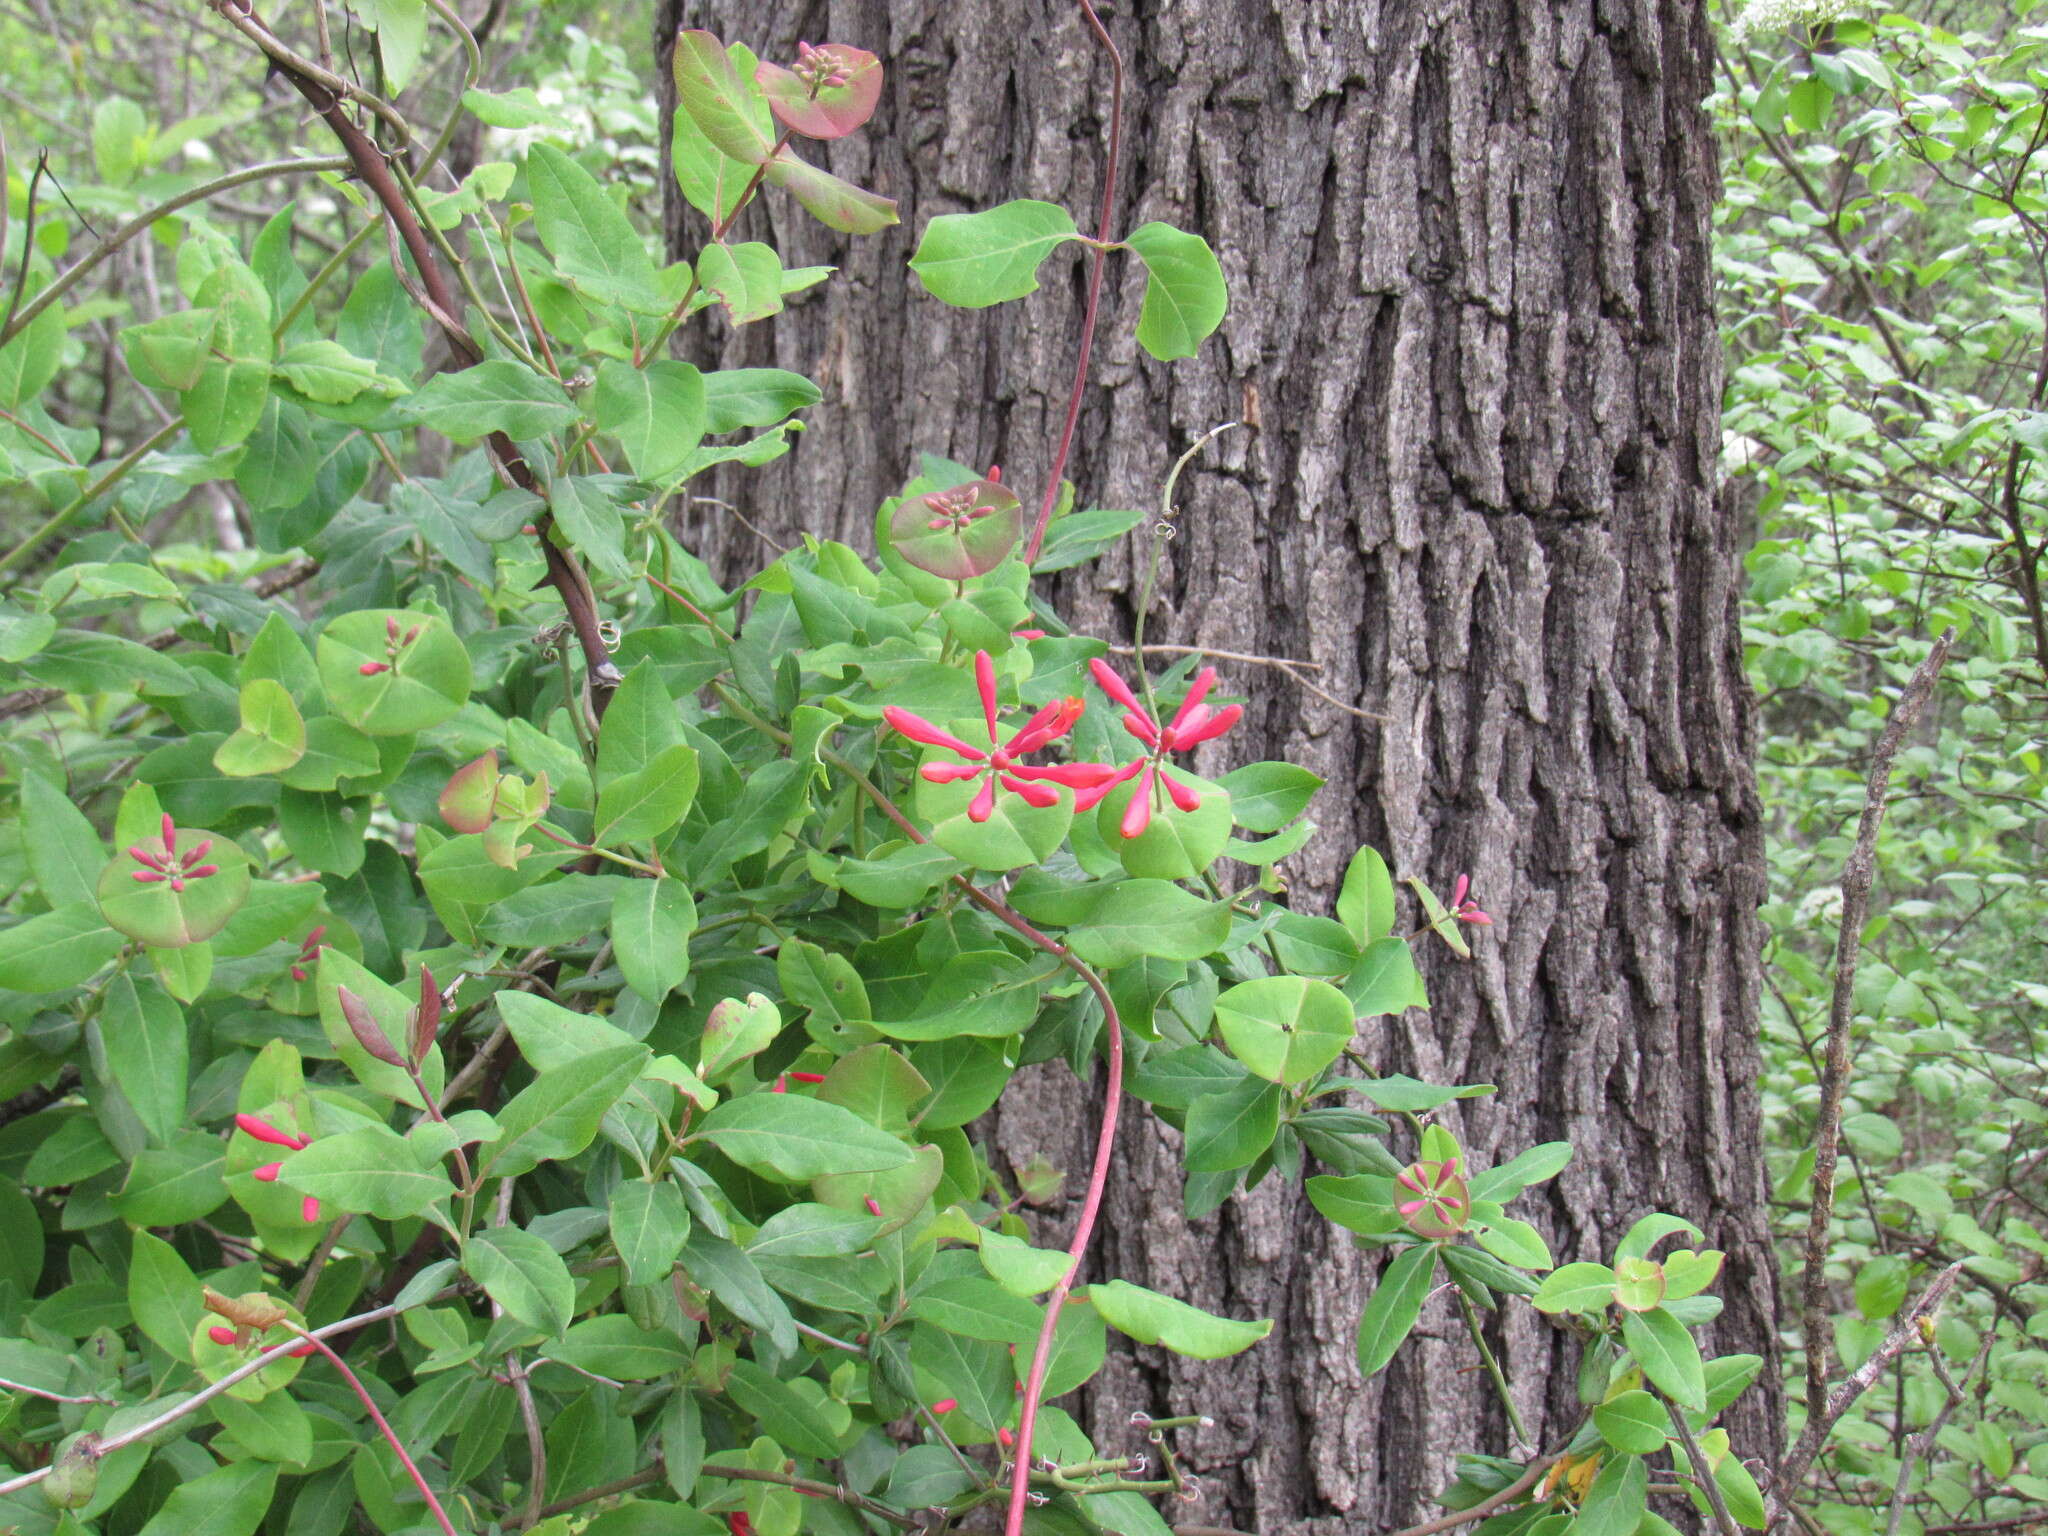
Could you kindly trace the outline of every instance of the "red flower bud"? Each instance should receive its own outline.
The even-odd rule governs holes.
[[[208,1337],[214,1342],[225,1347],[233,1347],[237,1342],[237,1334],[235,1329],[222,1325],[214,1325],[208,1329]]]

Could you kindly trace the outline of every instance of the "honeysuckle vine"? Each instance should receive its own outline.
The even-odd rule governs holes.
[[[1425,1005],[1416,945],[1462,954],[1514,920],[1357,850],[1330,902],[1287,894],[1319,779],[1295,764],[1242,760],[1246,659],[1107,642],[1071,631],[1034,583],[1137,536],[1149,609],[1179,474],[1216,434],[1167,448],[1159,516],[1090,506],[1065,475],[1110,259],[1143,269],[1136,342],[1160,362],[1193,355],[1224,320],[1222,266],[1200,237],[1154,221],[1117,236],[1123,64],[1092,5],[1078,8],[1109,61],[1111,106],[1098,234],[1028,199],[929,221],[910,268],[932,300],[975,308],[1022,296],[1060,249],[1089,262],[1073,392],[1035,523],[1004,474],[927,456],[874,514],[872,547],[806,537],[731,591],[677,539],[666,512],[702,472],[777,457],[823,393],[794,372],[694,367],[670,338],[691,323],[758,324],[827,275],[742,236],[765,198],[857,239],[895,222],[895,204],[805,158],[871,123],[891,84],[887,60],[835,39],[771,60],[698,29],[676,38],[673,171],[703,242],[663,262],[541,96],[491,89],[481,42],[435,3],[466,93],[436,129],[395,7],[376,14],[377,93],[237,0],[215,1],[346,153],[332,257],[310,276],[294,260],[291,213],[247,245],[190,214],[169,232],[183,302],[119,330],[124,362],[172,423],[107,465],[40,398],[61,389],[76,288],[27,251],[38,285],[0,351],[0,472],[52,509],[0,569],[30,572],[0,607],[0,678],[31,700],[0,745],[32,837],[0,940],[0,1082],[18,1085],[23,1204],[61,1255],[0,1294],[0,1384],[23,1378],[20,1475],[0,1485],[0,1525],[34,1484],[73,1521],[160,1536],[198,1511],[249,1536],[280,1499],[395,1531],[432,1521],[446,1536],[649,1520],[691,1536],[843,1536],[1002,1515],[1005,1534],[1172,1531],[1154,1500],[1195,1508],[1208,1403],[1174,1403],[1091,1437],[1063,1405],[1123,1339],[1215,1360],[1258,1346],[1272,1321],[1219,1316],[1089,1266],[1125,1116],[1154,1114],[1179,1138],[1193,1217],[1271,1179],[1293,1180],[1381,1266],[1356,1328],[1361,1373],[1382,1371],[1434,1305],[1453,1306],[1503,1406],[1443,1496],[1469,1510],[1638,1524],[1649,1468],[1746,1511],[1749,1477],[1711,1423],[1758,1365],[1699,1356],[1718,1254],[1658,1246],[1694,1229],[1652,1216],[1613,1254],[1561,1266],[1511,1202],[1567,1165],[1562,1142],[1479,1168],[1457,1139],[1458,1103],[1490,1087],[1420,1083],[1363,1050],[1361,1024]],[[1539,1459],[1482,1314],[1527,1301],[1586,1339],[1588,1428]],[[1099,1092],[1087,1168],[997,1158],[972,1130],[1026,1064],[1059,1060]],[[231,477],[260,547],[244,563],[139,547],[131,533],[206,477]],[[464,113],[480,128],[464,179],[430,173]]]

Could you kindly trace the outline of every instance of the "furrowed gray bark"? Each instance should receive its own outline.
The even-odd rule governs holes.
[[[1341,711],[1264,668],[1221,667],[1249,704],[1246,730],[1208,750],[1207,770],[1270,754],[1322,773],[1318,839],[1285,866],[1297,904],[1322,911],[1361,842],[1443,889],[1463,870],[1496,926],[1475,934],[1475,962],[1427,956],[1432,1010],[1371,1025],[1360,1043],[1383,1068],[1500,1089],[1450,1112],[1480,1167],[1552,1138],[1576,1143],[1574,1166],[1515,1208],[1546,1230],[1560,1260],[1606,1257],[1626,1225],[1653,1208],[1688,1216],[1730,1253],[1715,1347],[1772,1352],[1775,1310],[1755,1084],[1762,847],[1738,622],[1740,528],[1715,495],[1720,367],[1707,256],[1715,154],[1699,103],[1710,87],[1706,18],[1690,0],[1377,4],[1332,0],[1136,0],[1107,18],[1131,65],[1123,227],[1159,217],[1204,234],[1224,260],[1233,312],[1194,362],[1157,365],[1132,342],[1143,273],[1116,256],[1073,466],[1083,505],[1152,507],[1171,460],[1209,426],[1242,419],[1186,476],[1149,640],[1314,660],[1319,685],[1377,720]],[[798,369],[827,392],[791,457],[716,487],[780,544],[809,531],[871,549],[873,510],[927,450],[1004,473],[1032,506],[1065,407],[1084,269],[1080,251],[1049,261],[1040,293],[990,312],[952,311],[925,297],[902,265],[927,219],[1026,195],[1058,203],[1092,226],[1110,78],[1077,9],[1059,0],[933,5],[911,0],[663,0],[656,42],[696,24],[783,58],[800,38],[873,48],[891,71],[876,121],[826,156],[835,171],[901,200],[901,229],[847,243],[771,195],[752,230],[798,261],[839,263],[838,281],[723,342],[718,361]],[[1446,1298],[1431,1302],[1419,1337],[1379,1379],[1359,1380],[1351,1332],[1378,1265],[1273,1180],[1192,1225],[1181,1217],[1177,1134],[1140,1112],[1131,1117],[1094,1269],[1228,1314],[1277,1318],[1274,1338],[1239,1360],[1205,1366],[1146,1348],[1115,1355],[1077,1409],[1103,1449],[1134,1448],[1129,1412],[1210,1414],[1215,1427],[1181,1436],[1205,1493],[1180,1517],[1284,1536],[1379,1531],[1420,1513],[1460,1447],[1505,1452],[1508,1429]],[[1094,1121],[1086,1090],[1054,1066],[1014,1091],[987,1131],[999,1158],[1052,1157],[1077,1195]],[[1539,1441],[1575,1419],[1575,1342],[1521,1307],[1494,1341]],[[1076,626],[1127,635],[1141,566],[1129,551],[1050,584]],[[698,505],[687,523],[692,547],[730,574],[770,556],[757,534],[717,507]],[[1729,1419],[1739,1451],[1773,1457],[1780,1415],[1774,1372]],[[691,256],[705,224],[673,200],[672,245]],[[1059,1205],[1040,1214],[1042,1242],[1063,1238]]]

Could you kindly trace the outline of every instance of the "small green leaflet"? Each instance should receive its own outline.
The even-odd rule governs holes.
[[[1227,310],[1227,291],[1218,257],[1200,236],[1187,233],[1161,222],[1149,222],[1131,233],[1125,242],[1146,266],[1148,278],[1136,339],[1155,359],[1170,360],[1194,356],[1200,345],[1219,326]]]
[[[1249,1322],[1221,1318],[1174,1299],[1120,1280],[1088,1286],[1088,1300],[1108,1324],[1141,1343],[1158,1344],[1192,1358],[1215,1360],[1235,1355],[1269,1335],[1274,1325],[1271,1319]]]
[[[940,215],[929,222],[910,264],[932,296],[957,307],[980,308],[1022,297],[1038,289],[1037,270],[1044,257],[1060,244],[1079,235],[1071,216],[1057,205],[1025,199],[1012,201],[974,214]]]

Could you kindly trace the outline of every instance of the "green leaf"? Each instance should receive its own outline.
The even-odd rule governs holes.
[[[1476,1201],[1492,1201],[1505,1204],[1533,1184],[1545,1182],[1554,1177],[1569,1164],[1574,1150],[1569,1142],[1558,1141],[1540,1144],[1526,1150],[1508,1162],[1471,1175],[1469,1182],[1470,1196]]]
[[[1687,1328],[1672,1314],[1660,1308],[1652,1311],[1622,1313],[1623,1340],[1651,1383],[1682,1406],[1703,1412],[1705,1407],[1705,1384],[1702,1361],[1696,1344]]]
[[[810,1400],[751,1360],[742,1359],[734,1362],[727,1380],[727,1391],[734,1403],[754,1418],[762,1432],[773,1440],[777,1446],[805,1457],[832,1457],[840,1453],[839,1438],[824,1427]]]
[[[45,307],[35,319],[0,346],[0,405],[11,410],[37,398],[59,372],[66,329],[63,306],[54,303]]]
[[[189,1059],[186,1019],[183,1010],[156,981],[137,980],[129,970],[121,970],[107,983],[96,1028],[105,1079],[117,1084],[154,1141],[166,1143],[181,1124],[186,1111]]]
[[[498,430],[519,441],[539,438],[570,425],[578,411],[559,383],[512,359],[492,359],[458,371],[440,373],[431,378],[398,408],[407,418],[462,443],[472,443]]]
[[[593,842],[604,847],[659,837],[674,827],[687,812],[695,796],[699,779],[699,761],[696,749],[681,743],[664,749],[645,768],[612,781],[598,792]]]
[[[599,1050],[546,1071],[510,1101],[498,1116],[503,1135],[491,1149],[483,1170],[498,1177],[515,1177],[543,1163],[575,1157],[592,1142],[603,1117],[639,1076],[653,1053],[644,1045],[628,1044]]]
[[[565,476],[555,482],[550,491],[550,505],[559,530],[571,545],[603,573],[621,581],[632,578],[632,565],[625,548],[626,527],[623,512],[604,482],[594,476]]]
[[[536,234],[555,260],[556,270],[569,285],[601,303],[615,303],[642,314],[666,314],[673,304],[664,294],[645,246],[629,220],[590,173],[546,141],[535,141],[528,150],[526,170],[533,203]]]
[[[1227,290],[1218,257],[1202,238],[1161,222],[1149,222],[1127,235],[1126,243],[1147,267],[1148,279],[1136,335],[1139,342],[1155,359],[1170,360],[1194,356],[1200,345],[1220,324],[1227,310]]]
[[[1492,1085],[1443,1086],[1427,1084],[1401,1074],[1389,1074],[1383,1077],[1363,1081],[1357,1085],[1359,1091],[1377,1106],[1398,1113],[1422,1113],[1457,1099],[1483,1096],[1494,1091]]]
[[[114,930],[95,906],[80,902],[62,906],[0,931],[0,989],[20,993],[54,992],[84,982],[118,954],[125,942],[123,934]]]
[[[258,678],[243,684],[239,696],[240,727],[216,748],[212,761],[221,772],[233,778],[277,774],[294,765],[305,754],[306,727],[286,688],[274,680]]]
[[[700,1122],[697,1133],[712,1141],[727,1157],[747,1168],[789,1182],[806,1181],[823,1175],[880,1171],[910,1164],[913,1151],[898,1139],[866,1123],[844,1108],[802,1096],[759,1092],[721,1104]]]
[[[751,427],[769,427],[781,423],[794,412],[820,402],[823,392],[804,376],[778,368],[721,369],[701,375],[705,432],[723,434]]]
[[[1041,1309],[1014,1295],[991,1279],[965,1276],[939,1282],[918,1292],[910,1301],[908,1312],[914,1318],[970,1339],[984,1339],[1026,1347],[1036,1342],[1042,1322]]]
[[[1551,1314],[1604,1311],[1613,1301],[1617,1276],[1611,1268],[1595,1263],[1571,1263],[1558,1268],[1548,1275],[1530,1301],[1536,1309]]]
[[[279,1178],[287,1186],[342,1211],[359,1212],[390,1221],[419,1215],[440,1200],[454,1195],[455,1187],[439,1163],[426,1158],[417,1144],[379,1124],[316,1139],[311,1146],[284,1159]]]
[[[673,55],[673,71],[678,93],[678,104],[708,141],[726,156],[755,167],[768,161],[772,143],[766,100],[748,77],[743,79],[723,43],[707,30],[685,30],[677,35]]]
[[[1474,1232],[1474,1236],[1481,1247],[1505,1263],[1521,1268],[1541,1271],[1550,1269],[1554,1263],[1550,1250],[1539,1232],[1527,1223],[1510,1218],[1496,1217]]]
[[[713,244],[702,249],[695,268],[704,294],[725,305],[732,324],[743,324],[775,314],[783,309],[781,283],[783,268],[774,248],[756,241],[731,245]]]
[[[149,132],[149,122],[141,106],[126,97],[108,96],[99,101],[92,113],[91,138],[94,166],[100,178],[116,187],[126,186],[133,178],[142,160],[144,142]]]
[[[1023,1240],[992,1230],[983,1232],[980,1244],[980,1257],[984,1269],[996,1282],[1013,1295],[1026,1298],[1037,1295],[1052,1287],[1072,1266],[1069,1254],[1038,1249]]]
[[[1416,1002],[1419,976],[1409,944],[1399,937],[1385,937],[1370,942],[1342,980],[1341,990],[1359,1018],[1400,1013]]]
[[[746,999],[726,998],[711,1007],[700,1038],[699,1076],[713,1083],[729,1074],[733,1067],[768,1048],[782,1028],[781,1012],[772,1001],[759,993],[750,993]]]
[[[1623,1455],[1607,1458],[1582,1501],[1571,1529],[1574,1536],[1634,1536],[1647,1510],[1648,1488],[1648,1468],[1640,1456]]]
[[[107,851],[94,827],[63,790],[41,774],[31,772],[20,780],[21,825],[35,831],[22,842],[30,870],[52,908],[92,900],[98,875],[107,862]]]
[[[234,1462],[195,1479],[176,1482],[162,1506],[141,1529],[137,1536],[254,1536],[270,1506],[279,1471],[278,1463],[249,1459]]]
[[[1372,848],[1361,848],[1348,866],[1336,904],[1337,915],[1362,948],[1391,934],[1396,914],[1392,877],[1382,856]]]
[[[680,881],[664,878],[657,880],[634,880],[618,891],[612,902],[610,930],[617,960],[630,988],[643,999],[657,1004],[688,977],[690,965],[689,940],[697,925],[697,912],[690,889]]]
[[[405,610],[359,610],[334,617],[319,637],[315,656],[323,689],[333,711],[358,729],[372,736],[410,735],[437,726],[455,714],[468,699],[473,682],[469,651],[446,620],[437,615]]]
[[[1910,1273],[1907,1261],[1899,1255],[1885,1254],[1874,1258],[1860,1268],[1853,1283],[1857,1307],[1865,1318],[1880,1321],[1894,1315],[1906,1298]]]
[[[614,1313],[578,1322],[546,1352],[549,1357],[601,1376],[628,1381],[651,1380],[670,1373],[687,1364],[690,1357],[679,1338],[670,1330],[645,1328],[623,1313]]]
[[[357,356],[335,340],[317,339],[298,343],[281,354],[273,365],[274,371],[307,399],[323,404],[345,404],[366,393],[392,397],[407,392],[404,383],[380,372],[374,361]]]
[[[708,426],[704,377],[693,365],[662,358],[637,369],[615,358],[600,362],[591,399],[592,418],[599,429],[618,439],[635,474],[648,481],[662,481],[684,466],[697,448]]]
[[[985,307],[1025,296],[1038,288],[1037,269],[1044,258],[1058,245],[1079,235],[1071,216],[1057,205],[1033,200],[1015,200],[975,214],[943,215],[931,219],[910,262],[927,291],[943,302],[965,308]]]
[[[1388,1265],[1361,1315],[1357,1335],[1357,1356],[1361,1373],[1369,1378],[1385,1367],[1414,1328],[1434,1280],[1437,1250],[1428,1244],[1404,1248]]]
[[[575,1283],[561,1257],[541,1237],[520,1228],[505,1226],[486,1229],[472,1236],[463,1247],[462,1266],[508,1314],[552,1339],[564,1334],[574,1313]]]
[[[1092,964],[1114,969],[1146,956],[1169,960],[1195,960],[1221,949],[1231,928],[1229,904],[1207,901],[1167,879],[1130,879],[1104,886],[1081,915],[1075,917],[1067,941],[1078,956]]]
[[[1280,1086],[1251,1077],[1195,1100],[1186,1113],[1184,1162],[1190,1172],[1221,1172],[1246,1166],[1270,1145],[1278,1129],[1282,1094]]]
[[[768,166],[765,181],[788,192],[806,211],[830,228],[854,235],[872,235],[899,222],[895,202],[852,184],[797,157],[792,150],[785,148]]]
[[[1230,987],[1215,1002],[1215,1020],[1231,1053],[1256,1075],[1289,1086],[1298,1086],[1319,1074],[1341,1055],[1354,1033],[1354,1013],[1342,994],[1328,983],[1295,976],[1262,977]]]
[[[800,1202],[779,1209],[762,1224],[746,1250],[754,1258],[823,1258],[855,1254],[871,1246],[881,1224],[877,1219],[811,1202]]]
[[[614,1186],[609,1203],[609,1230],[631,1284],[650,1284],[666,1279],[690,1234],[691,1223],[685,1195],[670,1179],[652,1183],[630,1178]]]
[[[1394,1186],[1391,1177],[1374,1174],[1357,1174],[1348,1176],[1316,1175],[1307,1180],[1306,1189],[1312,1203],[1326,1218],[1351,1231],[1364,1235],[1381,1235],[1403,1230],[1403,1225],[1395,1209]]]
[[[189,1266],[170,1244],[145,1231],[136,1231],[133,1240],[128,1280],[128,1301],[136,1323],[144,1335],[175,1359],[190,1362],[193,1336],[204,1314],[200,1286]]]
[[[1271,1319],[1249,1322],[1220,1318],[1177,1300],[1119,1280],[1089,1285],[1088,1300],[1109,1325],[1142,1343],[1158,1344],[1188,1357],[1211,1360],[1234,1356],[1267,1336],[1274,1326]]]
[[[1629,1390],[1593,1408],[1595,1426],[1607,1444],[1616,1450],[1640,1456],[1662,1450],[1672,1430],[1668,1411],[1652,1394],[1641,1390]]]

